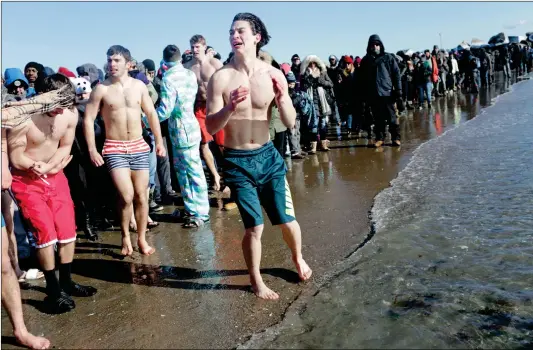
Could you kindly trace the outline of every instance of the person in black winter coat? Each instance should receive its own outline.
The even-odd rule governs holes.
[[[380,147],[384,143],[386,126],[389,125],[389,131],[391,135],[392,142],[394,146],[400,146],[400,141],[399,124],[394,105],[396,100],[402,96],[400,71],[396,59],[392,54],[386,53],[383,43],[378,35],[371,35],[368,40],[367,53],[364,57],[361,63],[361,87],[360,91],[364,92],[363,97],[365,101],[370,107],[374,118],[376,141],[375,146]]]

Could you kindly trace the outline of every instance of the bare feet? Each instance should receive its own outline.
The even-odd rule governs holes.
[[[305,261],[302,259],[298,260],[293,260],[299,276],[302,282],[303,281],[308,281],[312,274],[312,271]]]
[[[142,254],[148,256],[152,255],[155,251],[156,250],[152,247],[145,241],[138,240],[138,244],[139,250],[141,253]]]
[[[50,342],[48,339],[41,337],[35,336],[27,331],[25,332],[15,333],[15,336],[17,340],[20,344],[25,346],[31,349],[48,349],[50,346]]]
[[[279,299],[279,295],[275,292],[270,289],[262,282],[260,284],[256,285],[257,286],[252,285],[252,289],[255,295],[260,298],[262,299],[269,300],[275,300]]]
[[[133,253],[133,249],[130,238],[128,237],[123,237],[122,240],[122,249],[121,254],[124,256],[131,256]]]

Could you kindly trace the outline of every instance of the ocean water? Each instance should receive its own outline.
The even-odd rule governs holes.
[[[423,144],[417,149],[406,167],[390,185],[376,197],[371,216],[374,226],[374,235],[366,245],[346,261],[335,278],[313,295],[302,297],[279,325],[253,337],[241,347],[254,348],[424,348],[533,348],[533,79],[514,85],[509,93],[497,97],[492,106],[482,110],[479,116],[462,124]]]

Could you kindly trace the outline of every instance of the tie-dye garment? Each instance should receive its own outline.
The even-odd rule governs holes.
[[[199,149],[201,138],[200,127],[194,113],[194,104],[198,88],[197,79],[193,72],[184,68],[180,62],[168,69],[164,74],[161,85],[161,101],[157,111],[160,122],[168,119],[169,133],[173,149],[173,161],[183,198],[186,213],[204,221],[209,220],[209,205],[207,184],[200,157]]]

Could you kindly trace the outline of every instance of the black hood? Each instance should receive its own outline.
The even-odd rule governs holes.
[[[370,50],[370,46],[373,42],[377,42],[380,44],[381,48],[380,55],[383,55],[385,52],[385,48],[379,36],[380,35],[374,34],[369,37],[367,48],[367,54],[371,54],[373,52]]]

